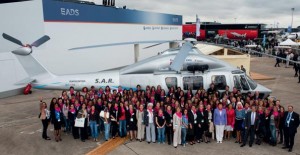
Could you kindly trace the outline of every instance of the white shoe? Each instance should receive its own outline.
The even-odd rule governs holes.
[[[219,142],[222,143],[222,141]]]
[[[186,144],[184,144],[183,147],[186,147]]]
[[[218,140],[217,143],[220,143]]]

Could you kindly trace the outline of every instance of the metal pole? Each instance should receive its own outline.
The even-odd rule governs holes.
[[[139,44],[134,44],[134,59],[135,63],[138,62],[139,54]]]
[[[296,8],[291,8],[292,12],[292,16],[291,27],[292,29],[293,23],[293,13],[295,9]]]

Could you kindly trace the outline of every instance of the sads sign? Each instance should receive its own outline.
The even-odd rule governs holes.
[[[62,8],[60,9],[61,15],[68,16],[79,16],[80,14],[78,9],[70,9],[66,8]]]

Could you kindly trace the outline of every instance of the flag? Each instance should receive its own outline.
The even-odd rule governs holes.
[[[288,26],[287,32],[290,33],[292,32],[292,27],[290,26]]]
[[[199,20],[198,15],[196,15],[196,37],[199,37],[200,35],[200,18]]]
[[[266,35],[264,34],[263,38],[263,42],[261,43],[263,43],[263,47],[265,47],[266,41]]]

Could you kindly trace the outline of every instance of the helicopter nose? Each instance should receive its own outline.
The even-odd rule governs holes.
[[[264,94],[264,98],[271,94],[272,92],[273,91],[260,84],[258,84],[255,90],[255,91],[259,91],[260,94]]]

